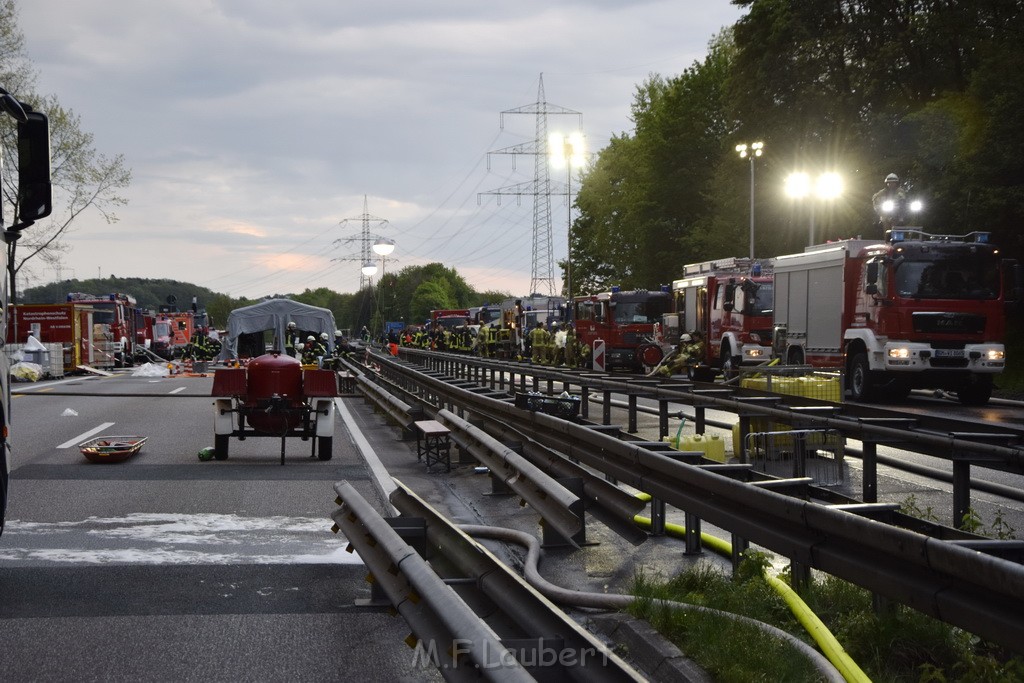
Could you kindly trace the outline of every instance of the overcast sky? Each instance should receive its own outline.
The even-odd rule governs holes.
[[[20,22],[28,54],[39,71],[38,88],[75,112],[102,155],[123,155],[134,176],[117,223],[109,225],[95,212],[78,217],[61,272],[37,267],[31,286],[62,278],[103,276],[173,278],[236,296],[258,297],[322,286],[348,293],[358,289],[365,201],[372,232],[397,242],[386,271],[437,261],[456,268],[475,289],[528,294],[532,267],[533,200],[485,193],[533,179],[534,157],[489,153],[533,140],[535,116],[499,114],[536,103],[541,72],[547,103],[580,112],[589,151],[602,149],[612,135],[633,131],[629,113],[636,87],[651,74],[674,75],[706,56],[708,41],[742,14],[726,0],[519,2],[420,0],[360,2],[345,0],[20,0]],[[567,217],[564,197],[551,198],[554,260],[565,257]],[[551,130],[574,128],[575,116],[548,117]]]

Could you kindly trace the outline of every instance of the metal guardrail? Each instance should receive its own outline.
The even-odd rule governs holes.
[[[418,641],[414,658],[417,662],[435,664],[448,681],[477,680],[482,674],[487,680],[525,682],[535,680],[502,643],[500,637],[449,587],[347,481],[335,484],[340,507],[332,516],[337,526],[341,530],[371,571],[372,579],[383,591],[391,603],[411,627]]]
[[[451,438],[461,447],[467,450],[490,470],[490,474],[518,495],[541,515],[547,525],[551,526],[565,542],[575,545],[584,541],[583,501],[518,453],[449,411],[441,409],[436,417],[452,430]]]
[[[475,413],[498,417],[538,434],[553,435],[566,446],[566,455],[683,510],[807,567],[820,569],[1015,650],[1024,640],[1024,567],[1007,560],[980,554],[948,542],[857,516],[858,508],[844,510],[797,499],[717,475],[711,471],[676,461],[659,453],[623,441],[594,429],[539,413],[520,411],[505,401],[478,396],[431,377],[420,377],[434,393]],[[791,412],[755,406],[777,421],[793,419]],[[695,400],[740,407],[740,402],[694,395]],[[388,366],[397,373],[402,370],[397,363]]]
[[[510,388],[517,376],[524,391],[528,375],[535,391],[542,380],[550,392],[555,382],[603,394],[603,424],[609,424],[613,393],[627,394],[629,401],[629,432],[635,431],[637,395],[659,402],[660,436],[668,433],[668,403],[692,406],[696,413],[696,431],[704,432],[704,413],[708,408],[733,413],[739,417],[741,450],[754,419],[786,423],[802,429],[834,429],[848,439],[864,443],[864,499],[873,502],[877,488],[877,445],[898,442],[902,448],[952,461],[953,471],[953,525],[957,527],[970,509],[971,467],[978,466],[1024,475],[1024,449],[1019,432],[976,432],[977,423],[946,421],[932,427],[946,431],[929,431],[917,427],[921,418],[870,408],[857,407],[858,414],[840,415],[840,409],[850,410],[851,406],[806,399],[789,395],[764,396],[755,391],[714,385],[702,385],[687,381],[656,382],[648,379],[534,366],[522,363],[510,363],[404,348],[401,354],[425,363],[428,369],[439,368],[459,378],[475,377],[483,382],[490,372],[490,383],[503,386],[508,373]],[[588,401],[582,403],[583,415],[587,416]]]
[[[390,500],[405,518],[425,520],[428,556],[422,557],[345,481],[335,484],[340,508],[331,516],[370,569],[374,581],[409,624],[417,640],[412,661],[435,664],[446,680],[534,681],[537,677],[548,680],[607,681],[642,681],[641,676],[504,565],[485,548],[465,535],[398,481]],[[489,612],[486,618],[475,613],[470,602]],[[459,593],[469,591],[477,596],[467,602]]]
[[[405,486],[398,482],[399,487],[391,496],[391,502],[403,515],[425,520],[429,552],[443,553],[443,558],[457,575],[474,578],[476,586],[500,611],[504,618],[521,630],[521,635],[512,637],[522,643],[523,638],[534,642],[559,644],[556,661],[562,670],[558,672],[544,670],[545,678],[586,682],[640,681],[645,680],[631,667],[499,560],[489,551],[453,525]]]

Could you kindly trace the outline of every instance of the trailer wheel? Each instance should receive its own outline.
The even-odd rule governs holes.
[[[227,460],[229,453],[229,441],[230,435],[222,434],[215,434],[214,457],[218,460]]]
[[[317,455],[319,460],[324,461],[331,460],[333,455],[333,437],[329,436],[317,437]]]
[[[875,394],[875,387],[872,385],[870,368],[866,352],[859,352],[853,356],[850,362],[848,377],[849,379],[849,386],[853,400],[861,402],[871,400]]]

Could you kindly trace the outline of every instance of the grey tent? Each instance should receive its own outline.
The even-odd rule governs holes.
[[[223,341],[221,357],[225,359],[238,357],[238,344],[240,335],[273,331],[276,347],[283,352],[286,326],[290,322],[294,322],[299,330],[319,337],[321,333],[327,332],[328,338],[328,349],[333,350],[334,333],[336,329],[335,321],[332,313],[329,309],[312,306],[286,299],[272,299],[232,311],[229,315],[227,323],[227,339]]]

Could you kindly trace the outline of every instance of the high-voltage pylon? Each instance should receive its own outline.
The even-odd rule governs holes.
[[[352,222],[361,221],[361,231],[359,235],[354,235],[347,238],[340,238],[334,241],[334,245],[360,242],[360,256],[339,257],[332,260],[337,261],[358,261],[360,265],[360,291],[366,286],[369,277],[362,272],[365,266],[375,264],[375,257],[372,251],[373,244],[377,241],[388,239],[370,232],[371,223],[377,224],[381,228],[387,227],[388,220],[368,214],[367,198],[364,194],[364,206],[362,216],[340,220],[339,225],[344,226]]]
[[[532,260],[530,294],[542,292],[542,286],[550,297],[556,295],[553,271],[551,204],[550,199],[552,194],[568,195],[568,188],[553,191],[549,172],[548,115],[573,115],[577,117],[577,127],[582,127],[582,113],[546,102],[543,83],[543,74],[540,73],[537,102],[501,112],[500,125],[504,130],[504,117],[508,114],[533,114],[535,118],[535,140],[487,153],[489,166],[489,154],[513,154],[513,170],[515,166],[515,154],[535,155],[533,180],[512,185],[481,193],[483,195],[497,195],[499,206],[501,196],[511,195],[517,197],[517,202],[524,196],[534,197]]]

